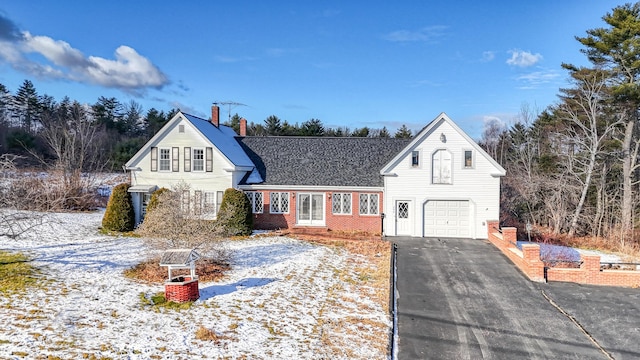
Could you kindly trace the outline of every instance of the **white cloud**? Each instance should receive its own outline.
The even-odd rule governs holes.
[[[400,30],[394,31],[383,36],[384,39],[389,41],[396,42],[432,42],[444,36],[444,32],[447,28],[446,26],[436,25],[426,27],[416,30]]]
[[[534,65],[539,62],[543,58],[541,54],[537,53],[533,54],[530,52],[519,50],[512,50],[508,52],[511,54],[511,58],[506,61],[507,65],[522,67],[528,67]]]
[[[138,54],[133,48],[126,46],[121,46],[116,49],[115,54],[116,60],[110,60],[98,57],[90,56],[88,59],[93,66],[89,66],[83,69],[90,80],[104,86],[110,87],[134,89],[148,87],[163,87],[168,81],[165,75],[146,58]]]
[[[137,92],[149,87],[159,88],[169,83],[168,79],[164,73],[148,59],[140,54],[133,48],[126,46],[120,46],[115,51],[115,59],[107,59],[95,56],[86,57],[80,50],[74,48],[67,42],[50,38],[46,36],[35,36],[26,31],[20,32],[21,36],[11,36],[14,32],[15,25],[8,19],[0,16],[0,38],[7,39],[0,42],[0,61],[4,61],[17,70],[40,78],[61,79],[90,83],[132,92]],[[33,60],[28,54],[40,54],[45,60]]]
[[[560,75],[557,71],[553,70],[544,70],[532,72],[518,76],[516,80],[527,84],[521,88],[527,89],[535,88],[540,85],[550,83],[554,81],[560,77]]]

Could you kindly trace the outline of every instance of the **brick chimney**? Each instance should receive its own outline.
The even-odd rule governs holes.
[[[219,108],[218,106],[214,104],[211,109],[211,122],[214,126],[219,127]]]
[[[245,136],[246,136],[247,125],[247,121],[245,118],[241,118],[240,121],[240,133],[239,135],[244,137]]]

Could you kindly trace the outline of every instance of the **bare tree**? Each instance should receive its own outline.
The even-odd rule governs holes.
[[[622,122],[608,119],[603,109],[607,97],[606,92],[606,84],[607,78],[605,73],[600,71],[587,69],[578,69],[574,68],[570,70],[576,86],[572,89],[564,90],[563,102],[559,109],[562,116],[569,124],[567,128],[567,143],[572,144],[574,150],[567,154],[568,160],[573,163],[574,176],[581,186],[580,194],[569,228],[569,236],[575,235],[578,224],[598,161],[598,157],[601,153],[603,144]]]
[[[198,249],[219,258],[226,253],[223,248],[221,242],[223,231],[217,224],[221,219],[217,221],[205,220],[210,217],[207,211],[216,211],[202,206],[198,202],[202,200],[195,192],[191,196],[191,189],[186,183],[180,183],[171,189],[158,195],[158,204],[148,211],[142,224],[138,230],[150,247],[155,249],[164,250],[174,248],[181,248]]]
[[[49,216],[45,213],[38,213],[21,211],[22,207],[23,198],[19,196],[15,196],[15,190],[13,186],[16,182],[24,181],[24,177],[18,177],[15,162],[20,156],[10,154],[0,155],[0,175],[2,176],[0,188],[0,236],[6,236],[13,239],[25,234],[50,221]]]

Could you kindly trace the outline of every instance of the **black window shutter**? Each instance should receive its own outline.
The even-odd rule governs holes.
[[[156,147],[152,147],[151,150],[151,171],[157,171],[158,167],[158,148]]]
[[[172,171],[174,172],[178,172],[179,170],[179,148],[177,147],[173,147],[172,150]]]

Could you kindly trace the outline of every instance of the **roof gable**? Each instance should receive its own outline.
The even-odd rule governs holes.
[[[236,134],[233,129],[225,125],[215,126],[209,121],[198,117],[180,112],[178,112],[175,116],[156,133],[124,166],[128,168],[130,167],[142,158],[149,148],[164,138],[177,122],[184,120],[188,123],[208,142],[214,147],[235,167],[242,167],[253,168],[254,166],[250,159],[235,140]]]
[[[284,185],[301,186],[347,186],[380,187],[384,185],[383,179],[379,172],[384,164],[409,143],[409,139],[364,138],[353,137],[246,137],[236,139],[253,162],[263,182],[253,181],[251,177],[243,179],[244,184]]]
[[[506,173],[505,169],[499,164],[471,138],[452,120],[443,112],[421,130],[406,147],[397,153],[397,155],[383,166],[380,172],[383,175],[391,175],[392,169],[413,150],[415,146],[423,142],[428,136],[432,134],[444,123],[448,125],[466,141],[475,151],[482,156],[494,167],[495,171],[490,174],[493,176],[504,176]]]

